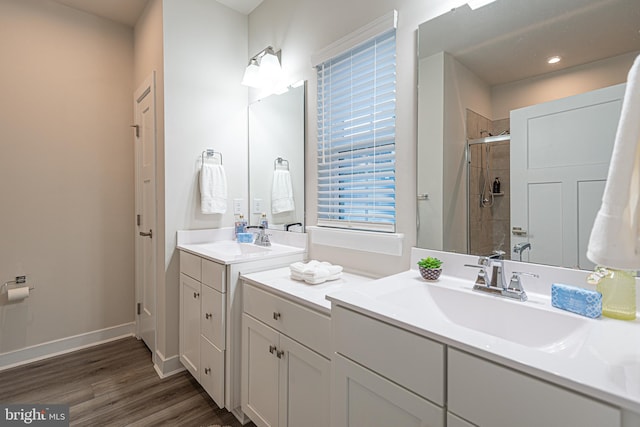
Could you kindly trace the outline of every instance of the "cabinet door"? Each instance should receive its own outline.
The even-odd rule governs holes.
[[[279,365],[280,359],[276,356],[279,350],[279,333],[249,316],[244,313],[243,320],[242,379],[242,409],[258,427],[275,427],[279,425],[278,417],[279,413]]]
[[[201,333],[212,343],[221,350],[225,350],[225,299],[223,294],[205,285],[202,285],[201,320]]]
[[[280,369],[280,426],[329,427],[330,413],[330,361],[317,353],[305,347],[284,335],[280,335],[280,348],[281,352]]]
[[[201,365],[200,376],[200,383],[207,393],[208,393],[220,408],[224,407],[224,352],[209,341],[204,336],[200,336],[201,341],[200,345],[201,355],[200,361]]]
[[[332,427],[386,427],[390,426],[417,427],[444,427],[444,409],[397,385],[369,370],[345,358],[339,354],[335,354],[333,361],[332,423]]]
[[[541,426],[550,427],[580,426],[585,427],[615,427],[621,425],[620,410],[603,403],[485,360],[451,348],[448,352],[448,407],[449,411],[481,427],[537,427]],[[496,400],[500,405],[496,407]]]
[[[179,340],[180,360],[187,370],[199,381],[200,357],[200,320],[201,300],[200,295],[201,289],[201,284],[185,274],[180,274],[180,315],[179,328],[180,336]]]

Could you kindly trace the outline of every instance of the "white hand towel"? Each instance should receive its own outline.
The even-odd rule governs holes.
[[[593,226],[586,256],[596,264],[613,268],[635,270],[640,268],[640,250],[638,228],[639,214],[640,176],[640,57],[638,55],[629,73],[619,122],[602,203]]]
[[[276,214],[295,210],[295,205],[293,195],[292,183],[290,173],[288,170],[276,169],[278,170],[274,170],[272,186],[272,198],[271,202],[272,208],[272,213]]]
[[[204,162],[201,168],[200,175],[201,211],[204,214],[221,214],[226,212],[227,206],[227,184],[225,171],[222,165]]]
[[[304,281],[311,284],[316,284],[323,283],[330,275],[328,270],[325,266],[319,265],[317,266],[306,268],[303,274]]]

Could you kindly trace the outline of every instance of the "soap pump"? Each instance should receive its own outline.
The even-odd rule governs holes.
[[[239,233],[245,233],[246,231],[247,222],[244,218],[244,214],[240,214],[238,219],[235,223],[234,232],[236,240]]]
[[[493,183],[492,190],[493,193],[496,194],[500,193],[500,189],[501,185],[499,178],[500,177],[496,177]]]
[[[602,294],[602,316],[624,320],[634,320],[636,317],[636,293],[635,272],[610,268],[608,267],[598,266],[588,277],[588,283],[596,286],[596,290]]]

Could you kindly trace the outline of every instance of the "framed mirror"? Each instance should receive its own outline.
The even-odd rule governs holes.
[[[249,119],[249,188],[250,216],[247,221],[252,225],[259,225],[264,214],[270,228],[292,231],[303,232],[305,216],[304,195],[305,123],[305,102],[306,84],[302,82],[281,94],[274,94],[250,104],[248,109]]]
[[[571,267],[592,268],[583,254],[603,189],[620,108],[627,74],[635,57],[640,53],[640,2],[633,0],[499,0],[473,11],[466,5],[420,25],[418,32],[418,103],[417,246],[426,248],[485,255],[497,250],[505,252],[505,258]],[[546,175],[578,166],[599,170],[595,176],[580,176],[572,182],[553,178],[556,185],[533,176],[528,165],[547,166]],[[583,110],[590,113],[573,120],[576,127],[558,121]],[[592,100],[608,89],[616,92],[604,101]],[[592,146],[582,142],[584,137],[592,135],[597,141]],[[566,190],[573,186],[581,190],[572,194],[569,201]],[[561,61],[550,65],[546,59],[559,56]],[[573,218],[561,217],[560,212],[572,212]],[[496,178],[500,181],[500,189],[493,191]],[[532,132],[539,136],[535,141],[530,139]]]

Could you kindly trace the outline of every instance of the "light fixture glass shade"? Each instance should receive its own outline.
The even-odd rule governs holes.
[[[260,79],[263,87],[273,86],[281,79],[282,73],[282,69],[278,57],[273,53],[267,52],[261,59],[260,63],[259,72]]]
[[[244,74],[241,84],[247,86],[257,88],[261,86],[260,73],[260,69],[255,59],[253,59],[247,67]]]

